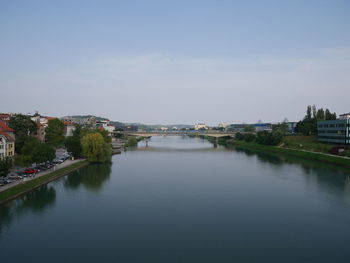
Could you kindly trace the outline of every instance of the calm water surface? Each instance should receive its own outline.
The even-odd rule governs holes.
[[[211,144],[198,138],[178,137],[153,137],[147,149],[142,142],[138,148],[113,157],[113,164],[91,165],[75,172],[10,203],[0,207],[0,262],[153,262],[350,262],[350,175],[335,168],[316,163],[235,149],[214,148]]]

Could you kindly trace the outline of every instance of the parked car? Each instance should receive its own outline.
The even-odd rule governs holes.
[[[24,176],[25,174],[25,172],[23,171],[19,171],[15,173],[19,176]]]
[[[63,163],[65,161],[61,159],[56,158],[58,159],[54,159],[53,162],[57,164]]]
[[[33,168],[28,168],[30,169],[26,169],[24,172],[27,174],[35,174],[39,172],[38,170]]]
[[[8,178],[3,178],[2,181],[3,184],[8,184],[13,182],[14,181]]]

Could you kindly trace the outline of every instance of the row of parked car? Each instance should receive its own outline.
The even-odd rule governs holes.
[[[29,168],[19,171],[10,173],[7,177],[1,178],[0,179],[0,186],[2,186],[11,183],[15,181],[20,180],[26,177],[35,177],[36,174],[42,171],[49,170],[47,169],[51,169],[56,165],[62,163],[66,160],[70,158],[70,154],[66,154],[64,155],[59,157],[50,162],[50,161],[45,162]]]

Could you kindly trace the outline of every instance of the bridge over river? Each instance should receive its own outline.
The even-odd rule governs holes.
[[[218,143],[218,139],[222,137],[234,137],[236,133],[234,132],[209,131],[208,131],[186,130],[188,131],[115,131],[114,134],[120,134],[128,136],[144,137],[148,138],[154,136],[206,136],[215,138],[214,145],[215,149],[216,148]],[[148,141],[146,138],[146,146],[148,146]]]
[[[211,131],[204,131],[188,130],[186,131],[115,131],[114,134],[119,134],[131,136],[147,137],[158,136],[177,136],[182,135],[203,136],[207,136],[216,138],[225,137],[234,137],[236,133],[237,132],[231,132]]]

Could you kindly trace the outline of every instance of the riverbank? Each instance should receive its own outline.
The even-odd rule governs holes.
[[[37,175],[39,176],[28,181],[23,181],[11,187],[0,192],[0,204],[7,202],[16,198],[37,188],[48,183],[57,179],[71,172],[89,164],[86,160],[82,160],[74,163],[43,175]]]
[[[292,149],[290,148],[285,148],[276,146],[262,145],[252,142],[248,142],[231,139],[226,142],[227,146],[241,147],[244,148],[262,152],[266,152],[282,154],[313,160],[320,161],[330,164],[337,165],[341,166],[347,169],[350,169],[350,158],[349,158],[322,153],[303,150]]]

